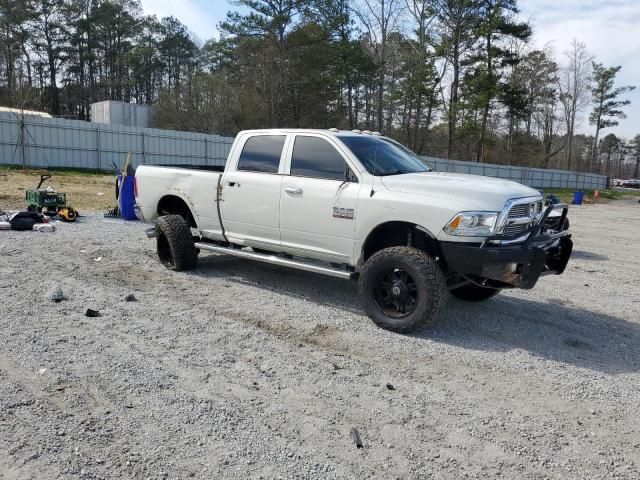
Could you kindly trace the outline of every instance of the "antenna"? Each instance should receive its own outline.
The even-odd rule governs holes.
[[[377,141],[373,144],[375,145],[374,149],[373,170],[373,174],[372,185],[370,195],[370,199],[375,193],[374,187],[375,183],[377,166]]]

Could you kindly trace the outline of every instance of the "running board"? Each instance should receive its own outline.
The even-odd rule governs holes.
[[[338,278],[350,280],[357,278],[357,273],[306,263],[296,260],[285,258],[275,255],[262,254],[238,249],[223,247],[212,244],[200,242],[196,242],[195,246],[197,249],[243,258],[286,267],[293,268],[309,272],[321,274]]]

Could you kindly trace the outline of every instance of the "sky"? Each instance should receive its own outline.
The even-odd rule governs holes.
[[[622,69],[617,78],[617,85],[636,85],[637,89],[625,96],[633,103],[625,109],[627,119],[620,120],[620,126],[602,131],[605,135],[611,132],[628,140],[640,131],[640,0],[519,0],[520,16],[532,24],[534,32],[533,42],[537,48],[552,47],[559,62],[563,61],[562,55],[574,38],[585,43],[589,52],[600,62],[608,66],[622,65]],[[142,0],[145,13],[158,15],[159,17],[173,15],[183,22],[201,42],[218,35],[217,26],[225,18],[228,11],[240,9],[230,1],[224,0]],[[593,127],[588,124],[586,111],[578,130],[584,133],[592,133]]]

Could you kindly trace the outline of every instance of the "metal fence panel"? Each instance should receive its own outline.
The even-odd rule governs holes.
[[[165,164],[224,165],[233,142],[232,138],[206,134],[132,127],[28,116],[25,119],[25,165],[32,167],[63,167],[110,170],[113,163],[122,166],[128,153],[131,152],[134,167],[141,164]],[[530,168],[460,161],[429,157],[423,157],[437,171],[482,175],[512,180],[537,188],[604,189],[607,185],[607,178],[601,175],[546,169]],[[19,115],[7,112],[0,112],[0,164],[19,165],[23,163],[20,135],[21,129],[21,120]]]
[[[607,187],[607,177],[602,175],[556,170],[489,164],[480,164],[473,162],[468,162],[430,157],[423,157],[434,170],[444,172],[467,173],[512,180],[536,188],[564,188],[587,189],[603,189]]]
[[[216,135],[143,128],[26,116],[25,121],[25,154],[24,165],[32,167],[61,167],[110,170],[113,163],[122,166],[128,153],[131,152],[134,166],[141,164],[177,164],[224,165],[234,139]],[[17,114],[0,112],[0,164],[23,165],[21,134],[21,118]]]

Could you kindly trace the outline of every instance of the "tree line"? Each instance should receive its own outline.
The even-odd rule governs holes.
[[[86,120],[92,103],[107,99],[153,105],[153,122],[157,127],[232,135],[242,129],[273,127],[341,128],[380,131],[395,138],[421,154],[476,161],[606,173],[612,176],[636,176],[640,157],[640,134],[627,143],[608,131],[625,117],[626,93],[635,87],[615,84],[620,66],[607,67],[588,52],[586,45],[575,40],[559,52],[532,47],[532,26],[519,19],[517,0],[236,0],[244,8],[230,12],[219,26],[220,36],[201,43],[174,17],[161,18],[145,15],[138,0],[0,0],[0,105],[46,110],[56,116]],[[576,133],[582,119],[588,118],[592,135]]]

